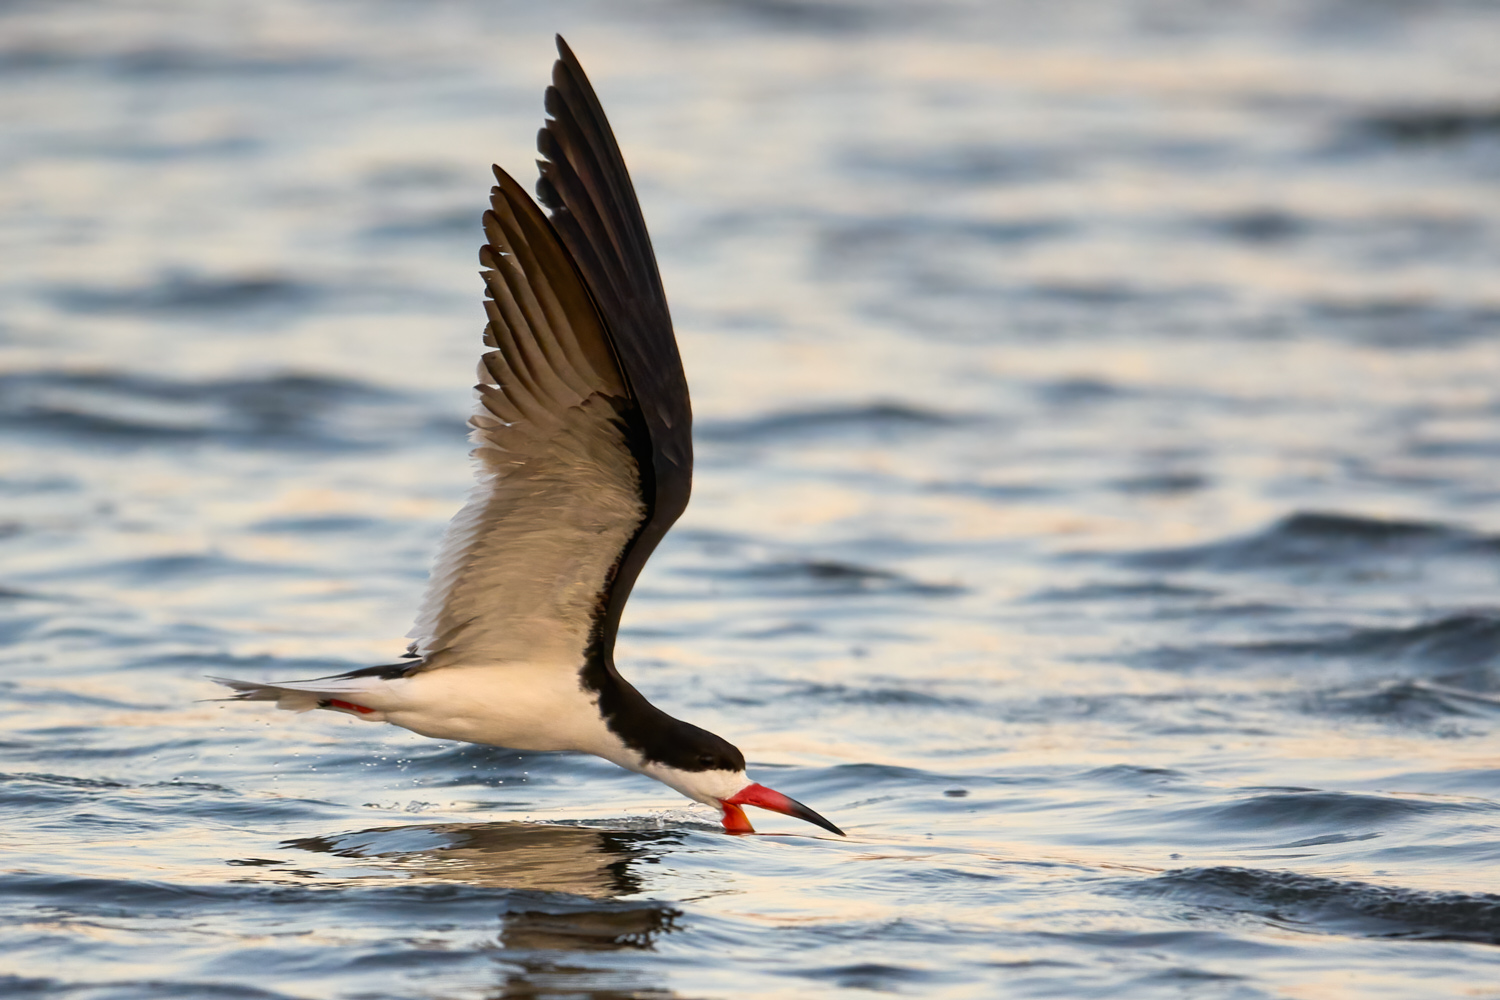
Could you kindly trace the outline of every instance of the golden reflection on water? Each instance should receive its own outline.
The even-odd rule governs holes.
[[[348,858],[376,859],[412,877],[463,882],[468,885],[564,893],[602,899],[640,893],[641,885],[630,864],[651,854],[650,845],[673,839],[663,834],[509,822],[472,824],[440,824],[372,828],[352,833],[290,840],[284,846]]]
[[[567,995],[599,1000],[674,996],[649,972],[625,967],[603,968],[587,963],[584,954],[651,952],[659,938],[675,931],[681,911],[655,902],[609,902],[641,893],[643,885],[633,868],[653,855],[653,846],[676,840],[668,834],[501,822],[477,824],[441,824],[374,828],[353,833],[290,840],[282,846],[350,858],[380,861],[414,878],[450,881],[472,887],[515,890],[524,895],[508,901],[499,916],[504,978],[492,996],[505,998]],[[560,961],[558,953],[576,953],[579,958]]]
[[[686,46],[679,31],[714,5],[646,5],[611,28],[573,29],[504,5],[505,36],[463,14],[341,17],[326,4],[274,1],[267,21],[211,28],[159,4],[160,24],[131,29],[132,3],[54,5],[43,20],[82,10],[90,31],[7,65],[36,101],[1,199],[22,238],[0,342],[8,373],[113,370],[196,384],[299,371],[390,389],[388,404],[329,408],[327,453],[247,438],[238,413],[119,387],[80,394],[38,380],[35,397],[58,411],[203,434],[204,447],[14,436],[2,467],[14,481],[77,480],[34,501],[7,568],[53,597],[13,668],[16,790],[51,805],[31,826],[18,805],[0,850],[18,871],[226,888],[225,916],[168,919],[146,906],[135,930],[83,916],[30,923],[91,969],[147,977],[146,948],[171,948],[160,966],[188,976],[198,937],[241,951],[253,990],[278,961],[296,996],[313,946],[330,966],[373,939],[383,964],[407,947],[475,952],[462,981],[426,963],[411,995],[617,998],[720,995],[791,996],[848,988],[949,996],[1022,989],[1004,963],[1057,966],[1050,993],[1165,983],[1078,931],[1117,926],[1166,933],[1134,950],[1235,988],[1322,997],[1388,992],[1412,969],[1350,974],[1350,938],[1261,962],[1284,932],[1255,914],[1181,909],[1155,919],[1090,888],[1118,875],[1211,864],[1299,870],[1437,891],[1495,889],[1491,830],[1476,803],[1497,763],[1490,704],[1428,723],[1302,712],[1305,698],[1403,675],[1405,652],[1356,664],[1261,656],[1242,644],[1494,603],[1487,554],[1404,583],[1360,577],[1309,593],[1298,571],[1180,573],[1178,597],[1077,599],[1086,588],[1155,577],[1110,555],[1246,537],[1307,508],[1467,524],[1491,532],[1494,391],[1500,359],[1487,335],[1443,344],[1444,331],[1492,328],[1495,205],[1484,150],[1329,156],[1335,132],[1379,104],[1493,98],[1483,35],[1392,21],[1400,42],[1228,30],[1214,37],[1099,29],[1113,5],[1066,5],[1081,34],[873,30],[850,37],[726,20],[720,41]],[[397,656],[436,536],[470,484],[461,432],[479,322],[469,232],[441,227],[482,202],[487,162],[528,163],[554,27],[577,41],[625,140],[662,260],[703,435],[694,504],[641,581],[619,659],[664,706],[731,738],[761,764],[788,766],[853,837],[705,837],[671,793],[572,759],[564,767],[431,743],[361,721],[228,711],[202,673],[316,675]],[[75,311],[52,288],[152,299],[185,264],[209,283],[285,279],[314,303],[282,313]],[[1423,820],[1254,814],[1254,800],[1302,791],[1445,806]],[[735,437],[719,427],[889,401],[929,418]],[[877,571],[842,590],[809,578],[772,585],[759,569],[827,559]],[[281,70],[206,72],[228,50],[329,65],[283,86]],[[524,823],[460,823],[480,815],[674,825],[679,834]],[[111,65],[168,40],[195,58],[162,74]],[[870,976],[864,962],[960,970],[964,985]],[[1191,921],[1257,958],[1161,943]],[[1225,235],[1223,221],[1258,212],[1290,224],[1285,239]],[[1319,319],[1364,308],[1401,327],[1400,350],[1361,341],[1384,327]],[[384,992],[391,964],[354,968],[331,992]],[[338,917],[393,888],[422,909]],[[727,3],[778,16],[861,4]],[[443,234],[392,238],[374,222],[437,222]],[[1149,666],[1156,648],[1199,655],[1180,670]],[[313,912],[292,934],[278,893]],[[419,195],[391,185],[401,172],[429,178]],[[922,921],[952,935],[906,937]],[[1188,486],[1139,489],[1152,476]]]

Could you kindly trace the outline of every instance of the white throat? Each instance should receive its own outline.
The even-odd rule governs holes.
[[[639,772],[662,782],[685,796],[698,802],[717,807],[723,799],[729,798],[753,783],[743,771],[714,770],[700,771],[688,771],[649,761],[636,768]]]

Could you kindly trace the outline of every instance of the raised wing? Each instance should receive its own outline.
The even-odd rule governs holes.
[[[480,409],[471,420],[480,480],[470,500],[450,525],[413,632],[413,650],[429,669],[453,662],[554,661],[574,664],[591,642],[613,572],[649,512],[642,497],[639,452],[649,448],[640,414],[615,360],[606,330],[573,264],[540,210],[513,179],[496,167],[497,184],[484,223],[489,244],[481,250],[489,318],[485,342],[496,349],[483,356],[479,369]]]
[[[539,194],[552,211],[550,222],[513,179],[498,167],[481,257],[489,299],[488,352],[479,365],[481,410],[471,419],[480,484],[448,530],[411,637],[418,670],[460,663],[550,660],[574,665],[588,652],[609,672],[620,614],[638,573],[655,546],[686,505],[691,483],[691,408],[655,259],[627,171],[596,97],[572,54],[559,37],[560,58],[545,103],[552,116],[538,142],[544,156]]]
[[[538,135],[541,177],[536,188],[561,239],[575,261],[604,318],[626,381],[639,405],[649,439],[642,470],[643,496],[650,512],[616,573],[605,617],[606,649],[611,649],[620,616],[638,574],[656,546],[689,503],[693,461],[689,394],[652,245],[625,163],[596,94],[567,43],[559,36],[552,86],[546,92],[545,107],[551,118]]]

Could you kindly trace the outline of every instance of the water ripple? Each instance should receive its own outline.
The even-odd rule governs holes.
[[[1254,912],[1276,922],[1307,930],[1366,936],[1471,941],[1500,945],[1500,895],[1459,892],[1435,893],[1292,873],[1229,867],[1178,870],[1124,887],[1120,890],[1139,897],[1165,899],[1189,905],[1233,912]]]

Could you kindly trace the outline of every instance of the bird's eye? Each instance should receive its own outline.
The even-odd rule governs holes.
[[[716,764],[716,760],[714,756],[710,754],[704,754],[699,757],[699,764],[706,768],[711,768]]]

